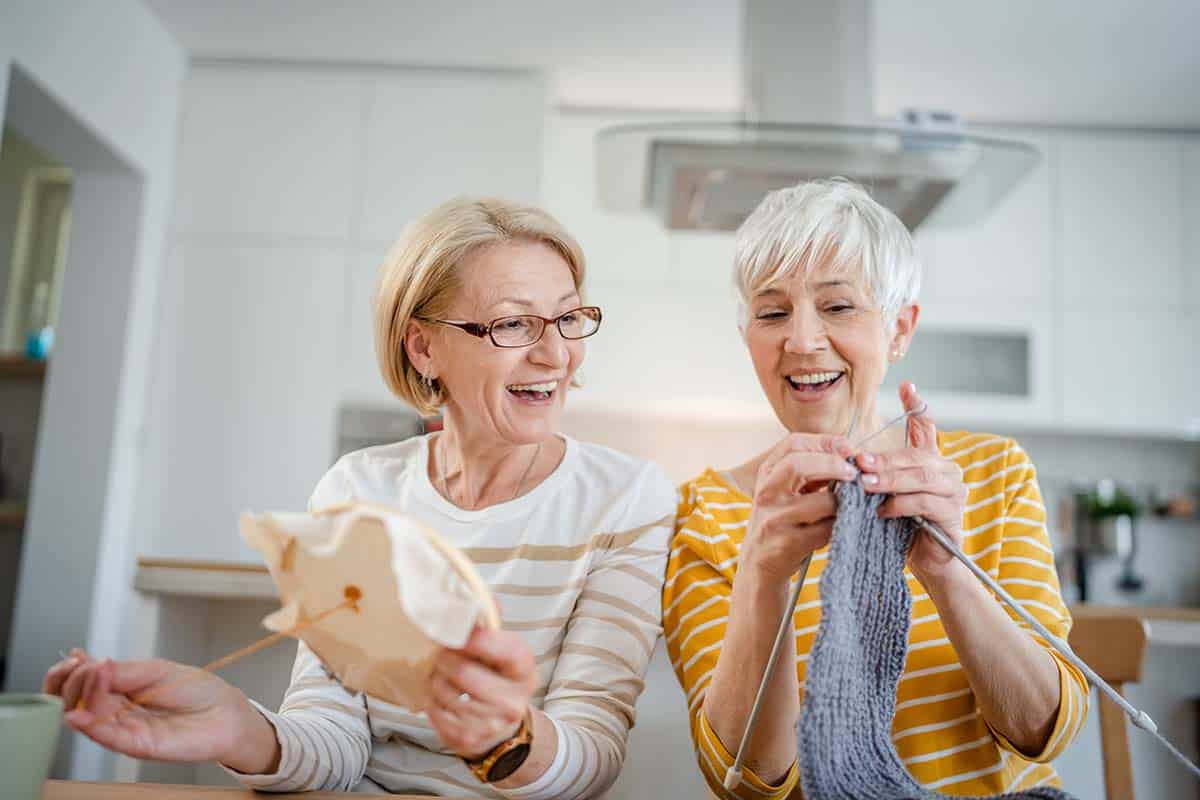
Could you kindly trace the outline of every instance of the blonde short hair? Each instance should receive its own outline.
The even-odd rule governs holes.
[[[856,272],[874,299],[890,329],[901,309],[917,300],[922,274],[910,233],[896,215],[872,198],[861,185],[842,178],[806,182],[769,193],[736,232],[734,282],[740,299],[740,324],[744,329],[752,297],[797,269],[805,275],[818,266],[829,263],[834,269]]]
[[[425,380],[408,357],[404,344],[405,332],[411,319],[444,317],[459,286],[459,269],[470,254],[491,245],[521,241],[545,244],[561,255],[570,269],[576,289],[582,291],[586,264],[579,244],[550,214],[540,209],[492,198],[458,197],[443,204],[406,226],[382,267],[374,307],[376,354],[381,373],[390,391],[425,415],[433,414],[447,399],[439,380]]]

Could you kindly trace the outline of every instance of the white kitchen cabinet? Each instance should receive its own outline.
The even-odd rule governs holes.
[[[339,360],[340,380],[340,399],[344,405],[351,403],[372,406],[398,405],[401,401],[392,394],[383,381],[375,354],[374,325],[374,296],[381,267],[390,248],[378,246],[356,249],[349,254],[345,277],[345,318],[341,356]]]
[[[906,357],[890,368],[881,393],[881,408],[886,414],[900,409],[896,388],[901,380],[912,379],[930,406],[934,418],[946,426],[986,426],[994,424],[1046,425],[1054,422],[1056,405],[1055,358],[1053,317],[1051,311],[1014,305],[986,305],[975,301],[954,303],[924,303],[916,332]]]
[[[350,73],[317,68],[202,64],[190,70],[185,88],[177,158],[175,228],[187,234],[240,234],[343,239],[350,234],[358,144],[352,122],[362,118],[365,93],[364,80]]]
[[[1196,351],[1200,340],[1200,313],[1163,310],[1154,314],[1133,310],[1094,309],[1086,311],[1068,311],[1063,314],[1061,379],[1063,398],[1063,421],[1067,427],[1174,436],[1200,437],[1200,354]]]
[[[1056,154],[1052,136],[1023,129],[983,128],[972,131],[978,134],[1022,141],[1034,145],[1041,152],[1041,160],[985,218],[969,226],[917,229],[918,251],[925,263],[922,297],[929,301],[946,302],[973,300],[1049,308],[1053,301],[1053,265],[1052,176]]]
[[[1161,311],[1164,306],[1180,308],[1184,295],[1182,255],[1181,137],[1150,133],[1071,133],[1058,136],[1058,218],[1061,226],[1062,300],[1067,311],[1096,307]]]
[[[1194,135],[1185,139],[1182,143],[1183,218],[1182,222],[1183,236],[1184,305],[1192,311],[1200,311],[1200,135]]]
[[[333,449],[344,311],[344,252],[316,247],[244,247],[176,244],[162,298],[160,342],[150,406],[158,411],[147,421],[145,465],[139,499],[147,516],[145,529],[154,532],[142,551],[151,555],[222,560],[249,560],[258,557],[238,538],[237,515],[246,510],[303,510],[313,487],[329,465]]]
[[[457,195],[493,196],[525,203],[538,202],[544,113],[544,93],[541,79],[532,73],[413,70],[381,70],[369,79],[370,100],[362,134],[362,217],[360,241],[391,243],[405,225],[433,207]]]
[[[650,118],[646,114],[584,111],[555,109],[547,113],[544,141],[541,202],[580,242],[587,261],[589,283],[662,284],[667,279],[670,261],[669,237],[656,218],[648,213],[619,213],[601,209],[597,201],[597,166],[595,138],[597,132],[611,125],[634,123]]]

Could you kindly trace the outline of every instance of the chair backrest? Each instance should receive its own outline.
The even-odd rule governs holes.
[[[1074,623],[1068,639],[1072,649],[1101,677],[1121,693],[1126,682],[1138,682],[1141,677],[1148,632],[1146,621],[1132,613],[1119,610],[1075,608],[1072,612]],[[1135,800],[1126,716],[1123,711],[1102,693],[1099,697],[1102,760],[1104,769],[1105,797],[1109,800]]]

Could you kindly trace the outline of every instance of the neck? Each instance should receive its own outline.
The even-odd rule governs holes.
[[[436,490],[446,495],[446,499],[462,508],[474,510],[506,502],[535,486],[545,477],[544,468],[538,468],[549,443],[514,444],[466,428],[455,420],[455,415],[447,409],[443,431],[433,440],[429,462],[429,477]]]

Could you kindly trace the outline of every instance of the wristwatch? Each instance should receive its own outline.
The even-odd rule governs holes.
[[[532,726],[531,711],[527,710],[519,728],[514,736],[498,744],[489,752],[477,760],[464,759],[467,766],[480,781],[487,783],[496,783],[510,776],[522,766],[532,751]]]

